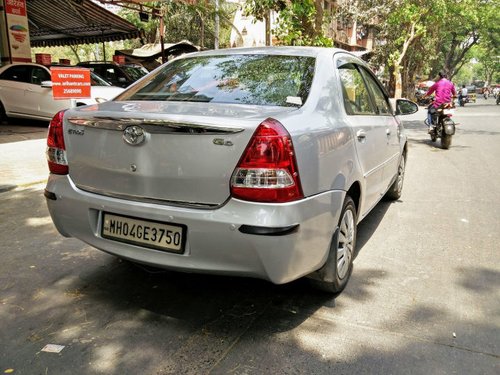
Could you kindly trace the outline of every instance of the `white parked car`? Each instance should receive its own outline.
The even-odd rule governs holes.
[[[15,63],[0,68],[0,121],[4,121],[7,117],[32,119],[50,121],[55,114],[61,110],[69,108],[72,102],[68,99],[62,100],[55,100],[52,95],[51,76],[50,69],[43,65],[32,63]],[[110,100],[122,92],[123,88],[112,86],[106,81],[97,75],[91,72],[91,98],[81,99],[76,99],[76,105],[79,106],[96,103],[102,101]]]
[[[357,225],[383,197],[399,199],[402,190],[408,147],[404,129],[398,115],[415,113],[418,108],[415,103],[402,99],[396,101],[394,110],[383,87],[363,61],[343,50],[307,47],[274,47],[206,51],[177,58],[155,70],[111,101],[90,107],[74,108],[56,115],[49,126],[47,154],[50,172],[45,194],[52,219],[61,234],[79,239],[101,250],[132,261],[175,270],[256,277],[280,284],[307,276],[315,286],[330,292],[340,292],[351,275],[355,253]]]

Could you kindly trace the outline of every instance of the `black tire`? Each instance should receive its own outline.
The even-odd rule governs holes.
[[[352,199],[348,195],[346,197],[340,217],[338,226],[335,231],[331,243],[328,257],[324,266],[309,276],[309,281],[314,288],[331,293],[340,293],[345,287],[352,273],[355,251],[357,227],[357,221],[356,208]]]
[[[6,123],[8,119],[7,115],[6,114],[5,109],[2,103],[0,101],[0,124]]]
[[[434,132],[430,134],[431,138],[431,141],[434,142],[438,139],[437,138],[435,134],[435,132]]]
[[[452,136],[444,133],[444,130],[443,133],[441,137],[441,147],[444,149],[449,149],[451,145],[451,142]]]
[[[384,197],[390,200],[397,200],[401,197],[404,180],[406,161],[406,154],[403,154],[401,157],[397,173],[396,178]]]

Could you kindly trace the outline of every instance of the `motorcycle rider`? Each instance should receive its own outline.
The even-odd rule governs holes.
[[[447,74],[443,71],[438,72],[439,78],[429,89],[424,96],[425,97],[429,96],[433,93],[435,93],[435,99],[433,103],[428,107],[427,124],[429,127],[429,134],[433,131],[435,124],[433,124],[433,115],[437,112],[437,108],[444,104],[451,102],[453,97],[457,96],[456,95],[455,87],[453,83],[447,79]]]
[[[464,103],[468,102],[468,90],[465,85],[462,85],[462,87],[459,92],[458,97],[460,106],[463,106],[464,104]]]

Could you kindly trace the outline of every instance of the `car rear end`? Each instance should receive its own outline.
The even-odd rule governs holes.
[[[294,142],[286,124],[301,121],[301,108],[308,98],[314,75],[315,57],[278,55],[267,57],[251,54],[236,56],[202,54],[199,58],[180,59],[153,74],[118,97],[115,101],[68,111],[57,115],[49,127],[48,152],[50,175],[45,194],[53,221],[61,234],[78,238],[99,249],[136,262],[177,270],[258,277],[280,283],[288,282],[318,269],[326,259],[332,232],[338,219],[343,191],[331,191],[304,195]]]

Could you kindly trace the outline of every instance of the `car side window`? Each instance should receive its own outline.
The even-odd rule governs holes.
[[[339,67],[339,73],[341,81],[344,104],[347,114],[354,115],[371,115],[376,114],[376,112],[372,105],[367,87],[361,74],[354,64],[346,64]]]
[[[392,110],[382,89],[370,73],[367,72],[364,68],[360,68],[370,90],[373,95],[374,103],[378,112],[378,114],[383,115],[392,115]]]
[[[116,81],[115,76],[115,72],[114,68],[110,67],[112,68],[105,67],[104,69],[101,69],[101,75],[106,79],[111,82],[115,82]]]
[[[44,81],[50,81],[51,77],[49,73],[44,69],[39,67],[34,67],[31,72],[31,83],[33,84],[40,85]]]
[[[31,82],[30,75],[30,66],[20,65],[18,66],[13,66],[6,70],[0,75],[0,79],[20,82],[29,83]]]

